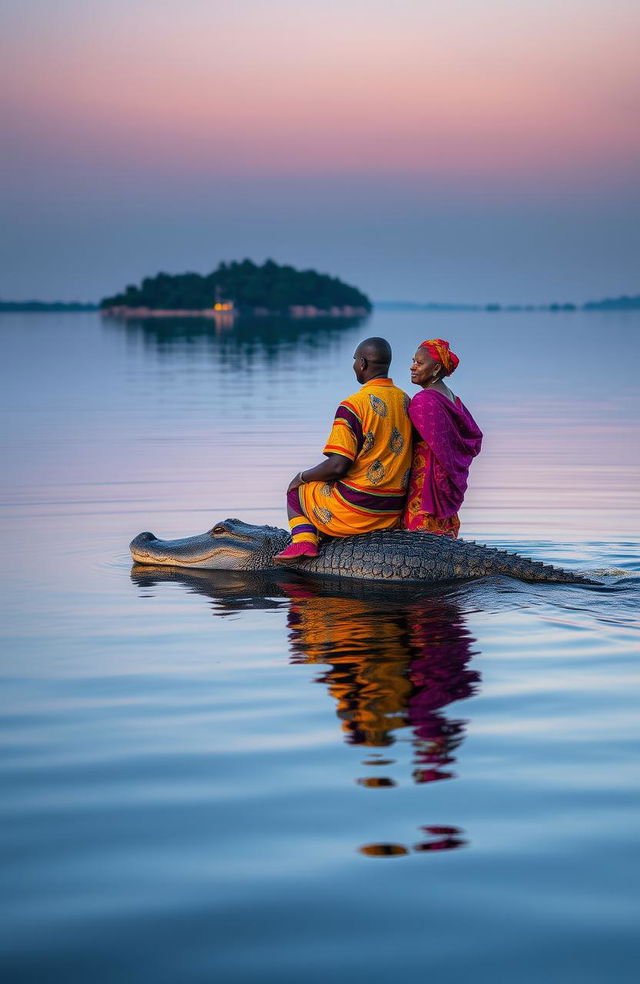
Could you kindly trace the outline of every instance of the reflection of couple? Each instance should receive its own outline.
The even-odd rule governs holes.
[[[441,709],[473,694],[481,677],[467,665],[474,654],[474,639],[466,626],[464,614],[455,598],[411,593],[387,586],[379,593],[370,585],[319,583],[291,574],[284,583],[248,573],[137,566],[132,569],[132,581],[145,589],[162,582],[181,582],[187,589],[212,599],[214,613],[219,617],[245,610],[286,606],[291,660],[296,663],[323,664],[327,669],[316,679],[330,690],[348,743],[372,750],[393,746],[399,729],[410,728],[414,755],[414,781],[420,783],[449,778],[453,753],[464,737],[464,721],[447,719]]]
[[[442,710],[449,704],[473,695],[481,675],[469,667],[474,642],[456,597],[418,596],[388,586],[379,594],[370,584],[365,589],[353,584],[318,584],[291,573],[285,583],[237,572],[138,567],[132,569],[132,580],[145,589],[162,581],[181,582],[189,589],[212,599],[214,614],[222,616],[242,610],[287,605],[291,661],[325,667],[316,681],[328,687],[348,743],[368,750],[364,764],[378,770],[394,762],[377,750],[393,746],[399,729],[410,729],[413,758],[413,782],[422,783],[451,778],[455,752],[464,737],[465,721],[448,717]],[[430,825],[420,828],[420,841],[411,850],[422,852],[449,850],[465,844],[458,827]],[[386,843],[371,843],[359,848],[367,856],[405,855],[410,851],[406,845]],[[396,781],[387,776],[373,773],[357,780],[359,784],[371,788],[394,786]]]
[[[468,667],[474,641],[465,625],[460,608],[450,599],[427,597],[403,601],[387,597],[373,598],[326,596],[305,584],[284,584],[291,600],[288,620],[293,661],[324,664],[329,667],[317,680],[327,685],[337,704],[337,713],[349,743],[375,749],[392,745],[397,730],[410,727],[415,753],[413,779],[419,783],[448,778],[452,775],[443,769],[453,761],[452,754],[463,738],[463,721],[448,720],[439,709],[472,695],[480,675]]]
[[[422,390],[411,400],[388,376],[392,349],[385,339],[374,337],[361,342],[354,355],[353,369],[361,388],[339,405],[324,451],[324,462],[296,474],[287,491],[287,508],[293,541],[275,559],[284,563],[295,558],[317,556],[319,534],[338,537],[403,526],[410,529],[456,537],[460,526],[457,513],[464,496],[471,459],[480,452],[482,434],[470,413],[444,382],[460,362],[444,339],[431,339],[420,344],[411,367],[411,380]]]

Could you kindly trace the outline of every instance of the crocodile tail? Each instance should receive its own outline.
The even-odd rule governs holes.
[[[598,583],[578,573],[565,570],[557,567],[504,551],[496,550],[492,565],[494,573],[499,573],[528,582],[539,582],[577,584],[595,584]]]

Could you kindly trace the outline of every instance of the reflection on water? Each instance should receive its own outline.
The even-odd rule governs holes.
[[[370,585],[323,583],[285,574],[285,581],[234,572],[190,571],[134,565],[130,577],[140,587],[149,588],[164,581],[183,583],[189,590],[212,599],[212,610],[218,617],[254,608],[267,608],[288,605],[290,657],[293,664],[321,664],[327,667],[314,681],[326,686],[335,703],[346,743],[370,749],[389,748],[397,741],[400,733],[408,728],[412,752],[412,782],[422,784],[454,778],[455,753],[464,738],[465,720],[442,713],[447,705],[475,694],[481,674],[467,664],[477,652],[456,597],[403,590],[378,592]],[[445,850],[463,845],[458,827],[426,826],[420,829],[430,835],[413,848],[417,851]],[[369,789],[388,789],[397,786],[397,780],[381,773],[356,777],[357,784]],[[364,854],[391,857],[407,853],[397,845],[375,844],[361,848]],[[379,770],[396,763],[392,757],[371,751],[361,764]]]
[[[169,355],[182,346],[204,343],[208,349],[215,351],[217,358],[222,366],[238,366],[243,358],[251,362],[270,363],[279,359],[294,347],[297,352],[313,352],[325,348],[328,342],[338,338],[348,330],[366,322],[367,317],[295,319],[278,317],[265,317],[257,318],[241,317],[225,322],[208,318],[186,317],[160,317],[121,319],[103,315],[102,322],[106,329],[121,331],[131,342],[141,339],[146,347],[153,347],[158,353]]]
[[[637,660],[638,564],[637,313],[377,313],[363,326],[318,322],[238,324],[217,336],[212,322],[104,323],[96,313],[3,315],[0,399],[3,463],[0,486],[5,622],[0,668],[5,699],[0,719],[3,920],[0,929],[0,962],[6,981],[120,982],[259,984],[267,972],[281,984],[310,980],[362,984],[418,975],[538,984],[633,982],[638,978],[637,852],[640,665]],[[365,333],[391,339],[395,381],[409,390],[408,367],[418,340],[444,334],[463,357],[455,383],[487,433],[464,507],[463,535],[578,570],[606,572],[602,589],[493,581],[458,587],[451,593],[377,597],[309,586],[282,572],[280,584],[201,572],[137,572],[132,590],[127,542],[144,527],[168,537],[191,534],[226,516],[278,525],[285,523],[283,489],[292,474],[317,455],[336,405],[353,388],[352,348]],[[593,378],[593,355],[604,339],[618,358],[613,387]]]
[[[398,731],[410,727],[414,752],[414,782],[423,783],[452,777],[453,753],[464,737],[464,721],[450,720],[439,710],[452,702],[471,696],[480,678],[478,673],[468,667],[474,641],[467,629],[460,609],[453,598],[429,596],[408,601],[368,593],[360,597],[332,596],[313,587],[286,584],[291,601],[288,621],[293,662],[322,663],[329,667],[316,678],[317,682],[325,684],[337,704],[337,713],[348,743],[376,748],[393,745]],[[358,780],[369,787],[390,785],[383,776]],[[389,759],[368,758],[363,764],[380,766]]]
[[[462,836],[463,831],[457,827],[438,825],[429,825],[419,828],[420,833],[423,838],[427,835],[426,839],[421,840],[410,847],[400,844],[388,843],[374,843],[365,845],[360,848],[360,853],[370,857],[394,857],[408,855],[411,850],[416,853],[437,852],[445,851],[465,846],[467,842]]]

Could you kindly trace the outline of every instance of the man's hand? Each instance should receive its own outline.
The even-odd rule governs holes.
[[[314,482],[318,481],[330,483],[337,481],[347,473],[352,463],[349,459],[342,455],[335,453],[327,454],[326,460],[315,466],[298,473],[291,481],[287,490],[289,492],[308,482]]]

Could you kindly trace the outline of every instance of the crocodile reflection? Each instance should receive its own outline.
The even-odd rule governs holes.
[[[465,720],[447,717],[441,710],[451,703],[472,696],[479,682],[479,673],[468,666],[475,642],[465,623],[459,594],[407,593],[406,589],[378,591],[370,585],[317,582],[284,572],[281,580],[238,572],[185,570],[181,568],[155,568],[136,565],[132,570],[132,581],[145,588],[164,581],[176,581],[211,599],[213,613],[222,616],[247,609],[283,607],[287,612],[291,662],[325,666],[315,680],[326,685],[335,702],[346,742],[368,750],[363,765],[379,770],[395,761],[377,750],[393,746],[403,729],[408,729],[413,749],[413,780],[418,784],[451,778],[455,752],[464,737]],[[371,774],[356,780],[365,787],[380,788],[396,784],[391,779]]]

